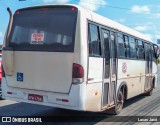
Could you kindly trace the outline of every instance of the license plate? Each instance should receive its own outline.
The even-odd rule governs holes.
[[[43,96],[39,95],[32,94],[28,94],[28,100],[40,102],[43,102]]]

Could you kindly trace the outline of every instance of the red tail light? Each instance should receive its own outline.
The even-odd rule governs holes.
[[[73,69],[72,74],[72,78],[83,78],[84,76],[84,71],[83,67],[79,64],[73,63]]]
[[[62,99],[62,102],[68,102],[70,101],[66,99]]]
[[[17,16],[19,14],[21,13],[18,11],[16,11]]]
[[[7,92],[7,94],[12,94],[12,92]]]
[[[76,9],[73,7],[72,10],[73,11]]]

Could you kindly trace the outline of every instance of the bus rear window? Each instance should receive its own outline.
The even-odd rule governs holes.
[[[29,10],[29,9],[17,11],[14,16],[13,24],[11,32],[10,41],[10,47],[13,47],[14,50],[23,51],[43,51],[64,52],[73,52],[74,48],[75,31],[76,27],[77,9],[71,9],[74,7],[58,7],[56,8],[35,9],[33,9]]]

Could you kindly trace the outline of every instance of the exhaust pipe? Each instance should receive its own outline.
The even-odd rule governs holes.
[[[6,39],[6,47],[10,46],[9,45],[9,38],[12,26],[13,19],[13,15],[11,10],[8,6],[7,10],[9,14],[10,17],[8,26],[7,30]]]

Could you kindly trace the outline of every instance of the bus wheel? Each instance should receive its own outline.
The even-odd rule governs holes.
[[[152,95],[154,86],[153,83],[152,83],[150,91],[149,91],[143,95],[147,96],[151,96]]]
[[[146,96],[151,96],[153,92],[153,87],[150,91],[144,94]]]
[[[123,91],[119,91],[117,95],[117,101],[114,107],[108,110],[107,113],[114,115],[118,115],[121,111],[123,107],[124,101],[124,96],[122,92]]]

